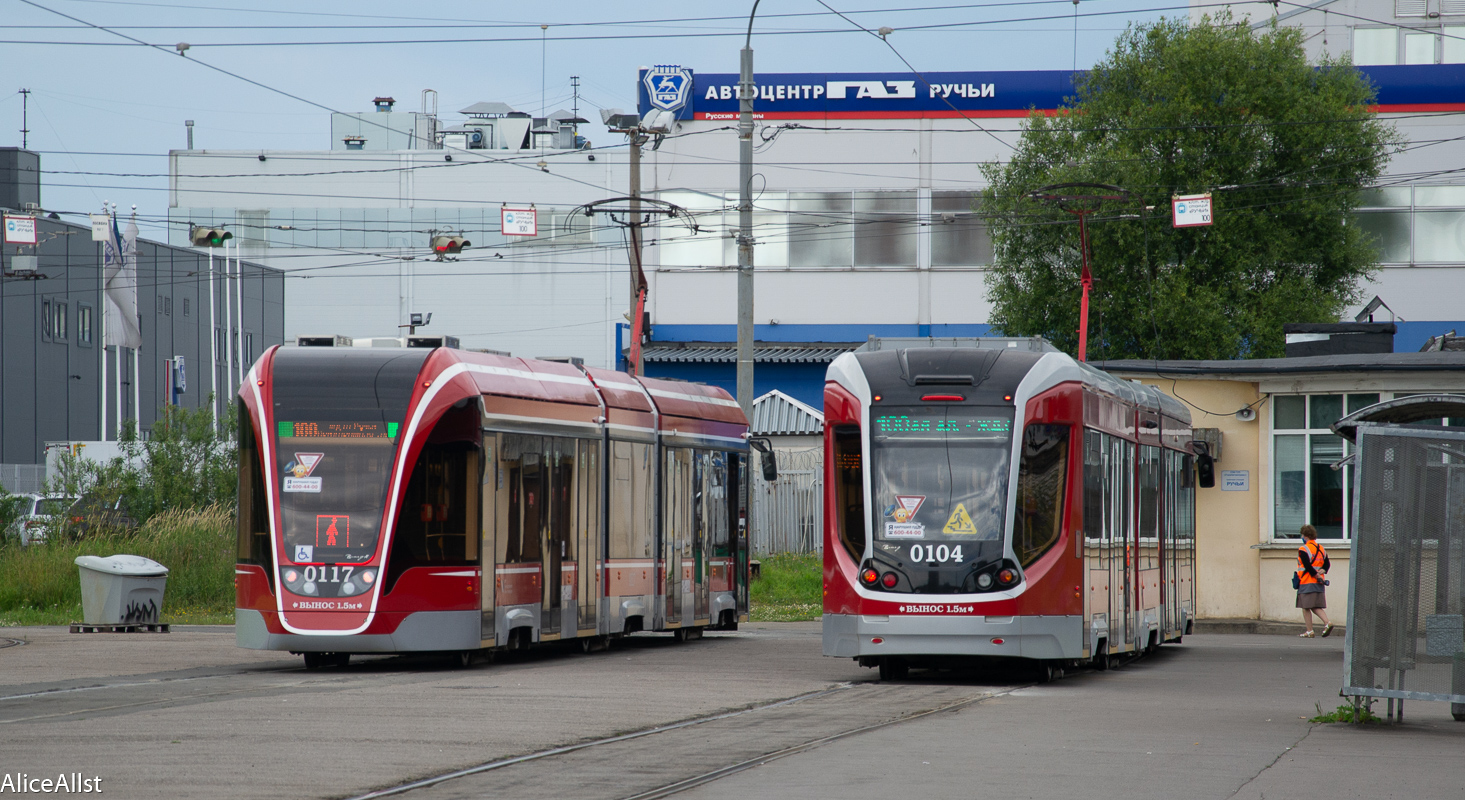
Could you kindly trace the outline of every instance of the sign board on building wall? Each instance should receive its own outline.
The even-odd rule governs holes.
[[[521,209],[501,208],[501,234],[507,236],[537,236],[537,214],[535,208]]]
[[[4,220],[4,239],[6,243],[33,245],[37,244],[36,218],[29,216],[15,216],[5,215]]]
[[[1221,473],[1221,487],[1222,491],[1239,491],[1244,492],[1249,491],[1249,470],[1223,470]]]
[[[1172,198],[1173,220],[1173,227],[1205,226],[1213,224],[1212,205],[1211,195],[1208,193],[1192,195],[1176,196]]]
[[[111,217],[107,214],[89,214],[92,233],[91,237],[92,241],[103,242],[110,240],[111,224]]]

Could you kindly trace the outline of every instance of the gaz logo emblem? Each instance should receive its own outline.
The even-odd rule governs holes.
[[[693,81],[692,71],[676,65],[658,65],[647,71],[644,81],[651,105],[662,110],[675,111],[685,105],[690,97]]]

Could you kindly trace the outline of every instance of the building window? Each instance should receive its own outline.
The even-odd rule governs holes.
[[[170,296],[164,296],[163,301],[163,313],[167,316],[171,316],[172,305]]]
[[[1289,395],[1274,395],[1272,399],[1274,523],[1273,538],[1277,540],[1299,540],[1301,525],[1313,524],[1320,539],[1345,540],[1350,538],[1353,468],[1351,464],[1336,470],[1334,466],[1353,453],[1353,446],[1331,432],[1329,426],[1343,416],[1384,400],[1407,396],[1412,393],[1372,393]],[[1422,425],[1465,425],[1465,419],[1427,420]]]
[[[184,317],[190,317],[190,298],[182,298],[182,312]]]
[[[1398,63],[1398,35],[1396,29],[1391,28],[1355,28],[1353,32],[1353,61],[1355,65],[1393,65]]]
[[[87,305],[78,304],[77,330],[78,334],[77,340],[80,346],[89,347],[93,344],[93,308]]]
[[[247,331],[244,335],[244,363],[247,367],[253,364],[254,360],[254,334]]]
[[[68,337],[68,316],[69,304],[59,300],[52,303],[53,322],[51,327],[53,332],[53,336],[56,341],[66,341]]]
[[[1408,65],[1431,64],[1436,63],[1436,43],[1439,37],[1432,33],[1423,33],[1409,32],[1404,34],[1404,63]]]
[[[44,341],[51,341],[54,337],[54,321],[52,313],[52,302],[48,299],[43,299],[41,305],[41,318],[40,320],[42,337]]]
[[[1443,35],[1441,45],[1441,63],[1465,63],[1465,26],[1457,25],[1448,25],[1443,27]],[[1465,10],[1465,3],[1457,3],[1463,10]],[[1447,11],[1443,13],[1461,13],[1461,11]]]
[[[984,266],[993,263],[993,248],[989,230],[976,211],[974,194],[970,192],[932,192],[931,250],[931,266]]]

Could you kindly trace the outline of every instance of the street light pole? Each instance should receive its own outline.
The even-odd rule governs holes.
[[[751,417],[753,398],[753,303],[754,299],[752,217],[750,184],[752,177],[753,100],[755,93],[751,31],[759,0],[755,0],[750,16],[745,46],[741,51],[739,91],[740,109],[738,130],[740,153],[738,261],[737,298],[738,305],[737,332],[737,401],[746,416]]]

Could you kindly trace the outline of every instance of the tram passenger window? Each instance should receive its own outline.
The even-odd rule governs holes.
[[[429,442],[421,451],[403,494],[402,504],[393,538],[391,559],[395,568],[404,560],[421,564],[462,563],[477,560],[477,536],[469,537],[468,532],[477,528],[478,449],[473,442]]]
[[[1103,539],[1104,491],[1103,454],[1103,434],[1096,431],[1085,431],[1084,464],[1083,526],[1086,539],[1091,542],[1097,542]]]
[[[262,466],[259,461],[257,443],[253,425],[247,410],[241,402],[238,406],[239,418],[239,455],[240,471],[237,526],[238,536],[237,561],[241,563],[272,565],[270,546],[270,520]],[[266,569],[273,587],[273,569]]]
[[[543,468],[542,437],[513,434],[504,434],[500,452],[501,481],[497,506],[500,516],[498,546],[502,563],[539,562],[541,555],[540,539],[542,528],[545,493],[545,472]]]
[[[1024,433],[1018,480],[1017,503],[1018,516],[1015,521],[1013,548],[1022,566],[1029,566],[1058,541],[1062,527],[1067,468],[1069,426],[1039,423],[1027,426]]]
[[[840,540],[857,564],[864,558],[867,539],[863,474],[862,441],[859,427],[851,425],[836,426],[833,434],[834,444],[834,462]]]
[[[652,537],[651,528],[651,445],[626,442],[612,442],[610,505],[609,558],[647,558],[651,556]]]
[[[1160,531],[1159,507],[1161,492],[1160,448],[1143,444],[1140,448],[1139,479],[1139,536],[1142,541],[1157,544]],[[1145,569],[1158,567],[1156,553],[1154,547],[1145,547],[1139,551],[1142,561],[1140,568]]]

